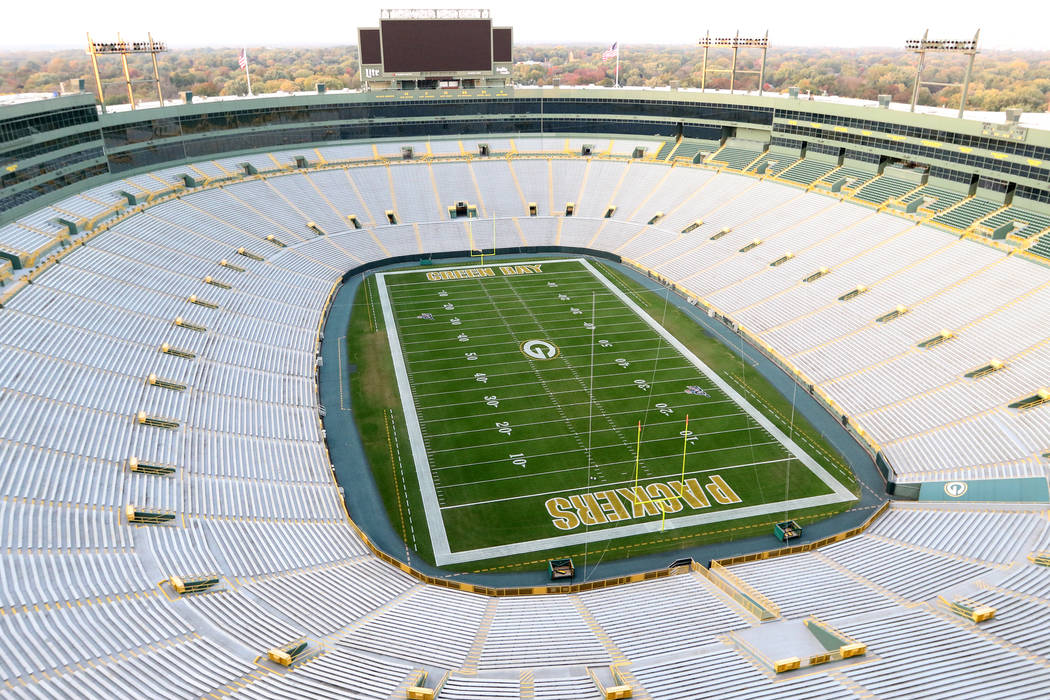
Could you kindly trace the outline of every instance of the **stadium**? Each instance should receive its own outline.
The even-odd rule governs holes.
[[[898,104],[707,90],[513,86],[504,78],[513,34],[485,14],[436,18],[388,14],[358,34],[369,90],[214,100],[106,111],[93,93],[0,103],[0,292],[2,537],[0,675],[10,697],[499,698],[1030,698],[1050,696],[1050,388],[1050,131],[1032,114],[952,115]],[[427,36],[456,37],[455,52]],[[97,52],[131,52],[119,41]]]

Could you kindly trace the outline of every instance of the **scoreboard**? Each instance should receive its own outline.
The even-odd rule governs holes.
[[[444,84],[475,81],[509,75],[512,58],[512,28],[494,26],[487,10],[387,10],[382,12],[378,28],[358,28],[362,80],[366,82],[409,82],[413,85],[441,80]]]

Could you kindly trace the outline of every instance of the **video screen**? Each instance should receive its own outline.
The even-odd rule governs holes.
[[[495,27],[492,31],[493,53],[493,62],[498,63],[508,63],[512,61],[512,29],[509,27]]]
[[[361,63],[374,65],[382,63],[380,29],[359,29],[359,37],[361,57]]]
[[[383,65],[385,73],[413,73],[418,72],[459,71],[488,72],[492,70],[492,28],[490,19],[420,20],[381,19]]]

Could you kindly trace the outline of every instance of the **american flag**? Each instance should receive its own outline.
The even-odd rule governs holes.
[[[693,395],[697,395],[709,398],[709,394],[702,388],[694,385],[690,385],[685,388],[685,393]]]
[[[614,42],[609,49],[605,50],[602,55],[602,60],[605,61],[618,57],[618,42]]]
[[[239,57],[238,61],[240,69],[246,69],[248,64],[247,56],[246,53],[246,49],[242,48]]]
[[[434,318],[433,314],[429,312],[425,312],[416,317],[419,319],[428,320],[433,320]]]

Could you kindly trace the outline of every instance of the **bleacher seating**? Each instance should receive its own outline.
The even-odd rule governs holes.
[[[790,621],[816,614],[869,645],[871,662],[774,681],[727,637],[753,621],[696,573],[573,595],[497,599],[425,585],[373,557],[346,522],[320,433],[315,379],[317,330],[329,291],[350,267],[400,253],[462,249],[466,236],[460,222],[448,222],[447,199],[466,199],[497,220],[499,245],[573,245],[618,251],[712,302],[797,366],[879,441],[900,479],[1047,475],[1039,454],[1050,444],[1050,414],[1043,407],[1020,413],[1003,407],[1046,375],[1050,269],[932,227],[756,177],[649,162],[565,158],[565,139],[515,139],[519,150],[555,150],[554,159],[370,164],[301,173],[287,166],[302,149],[201,162],[182,168],[228,182],[149,207],[109,228],[46,269],[1,308],[0,528],[5,544],[0,580],[0,678],[13,695],[195,697],[226,693],[257,697],[399,697],[425,666],[436,679],[451,671],[440,697],[477,697],[594,698],[598,693],[583,667],[625,660],[630,683],[650,697],[787,698],[965,696],[975,688],[996,697],[1041,697],[1050,691],[1050,673],[1030,654],[1046,654],[1044,602],[1050,601],[1050,571],[1023,558],[1049,544],[1045,513],[1024,508],[895,506],[863,535],[807,554],[735,566],[731,570],[775,602]],[[940,615],[930,600],[962,585],[1000,612],[979,629]],[[269,648],[306,637],[317,652],[280,673],[263,672],[255,660]],[[218,574],[219,590],[170,598],[156,584],[169,575]],[[177,512],[175,523],[149,527],[130,526],[119,515],[129,501]],[[102,215],[119,204],[102,193],[59,207],[82,219]],[[162,172],[121,184],[155,200],[168,187],[172,173]],[[319,148],[326,161],[372,159],[370,143]],[[144,476],[126,470],[129,457],[177,467],[178,478]],[[826,176],[830,165],[801,162],[779,174],[802,184]],[[138,410],[179,421],[178,430],[157,430],[131,421]],[[994,356],[1004,359],[1003,369],[975,382],[960,376]],[[930,351],[915,347],[947,324],[958,336]],[[625,156],[639,139],[584,139]],[[230,179],[244,161],[269,174],[246,183]],[[182,393],[148,386],[150,373],[188,386]],[[910,310],[888,325],[874,320],[900,303]],[[739,170],[761,152],[729,149]],[[580,215],[557,222],[566,201],[577,201]],[[157,351],[165,343],[193,354],[192,360]],[[511,139],[479,139],[495,149],[511,151]],[[173,325],[177,316],[208,329],[201,333]],[[838,298],[859,284],[868,290],[847,302]],[[801,280],[823,266],[831,272],[809,284]],[[386,224],[385,210],[397,209],[400,225]],[[192,294],[217,308],[191,304]],[[770,268],[788,250],[794,257]]]
[[[855,191],[851,198],[860,201],[880,205],[885,203],[892,199],[898,199],[917,187],[914,182],[894,178],[890,175],[884,174],[883,176],[873,179]]]
[[[724,164],[728,169],[740,171],[744,171],[750,163],[763,154],[762,144],[740,140],[730,140],[719,150],[708,157],[707,162],[713,164]]]
[[[804,185],[810,185],[823,178],[838,166],[834,163],[820,160],[805,158],[796,162],[789,167],[780,171],[777,177],[780,179]]]
[[[1014,205],[1005,208],[991,216],[985,218],[979,222],[980,227],[990,230],[994,230],[1001,226],[1011,224],[1015,227],[1009,234],[1022,239],[1028,239],[1050,230],[1050,215],[1027,210],[1021,207]]]
[[[664,141],[656,154],[655,159],[661,161],[667,159],[676,148],[676,141]]]
[[[829,173],[818,179],[814,183],[817,187],[828,188],[840,181],[844,181],[843,190],[848,191],[855,191],[862,187],[867,182],[877,176],[875,172],[846,166],[842,166],[829,172]]]
[[[1050,260],[1050,234],[1042,234],[1031,246],[1028,250],[1034,254]]]
[[[950,208],[964,199],[966,195],[960,192],[928,184],[900,199],[902,204],[906,205],[918,200],[922,202],[918,206],[918,212],[925,214],[935,214]]]
[[[700,153],[713,153],[717,151],[720,145],[719,141],[703,140],[683,139],[673,152],[672,159],[675,161],[693,162]]]
[[[749,165],[746,169],[747,172],[752,172],[757,173],[762,171],[762,174],[773,177],[788,169],[798,161],[798,156],[781,152],[767,151],[760,157]]]

